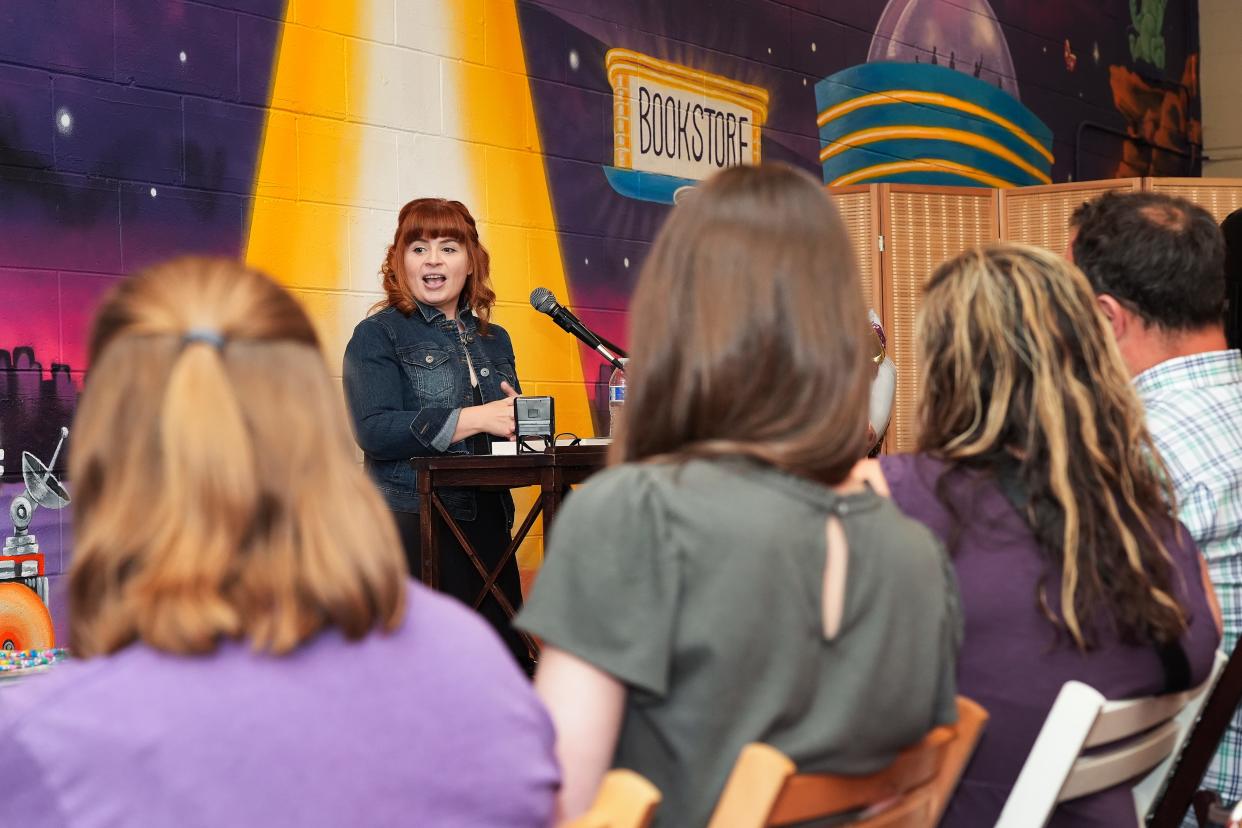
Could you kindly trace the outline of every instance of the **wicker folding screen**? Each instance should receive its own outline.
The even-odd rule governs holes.
[[[1174,178],[1148,178],[1143,180],[1145,190],[1166,193],[1184,198],[1205,208],[1220,222],[1233,211],[1242,208],[1242,179]]]
[[[828,189],[846,225],[860,271],[864,301],[879,314],[883,316],[883,291],[880,262],[881,256],[878,244],[880,233],[879,205],[876,195],[877,186],[848,186]]]
[[[1133,178],[1086,182],[1076,182],[999,190],[998,195],[1001,239],[1038,245],[1059,254],[1064,254],[1068,243],[1068,224],[1070,216],[1079,205],[1109,190],[1137,191],[1142,189],[1142,179]]]
[[[911,451],[915,437],[914,417],[919,391],[915,323],[924,283],[939,263],[973,245],[1001,239],[1032,243],[1061,254],[1067,249],[1069,216],[1078,205],[1109,190],[1152,190],[1181,196],[1208,209],[1218,221],[1242,205],[1242,179],[1152,178],[1078,182],[1001,190],[892,184],[830,188],[845,221],[859,262],[864,295],[882,317],[889,339],[889,350],[899,369],[896,401],[886,447],[888,451]]]
[[[998,239],[996,190],[988,189],[892,184],[878,185],[884,243],[882,262],[885,307],[883,316],[898,377],[895,407],[887,441],[889,451],[899,452],[912,450],[914,446],[914,415],[919,394],[915,323],[924,284],[937,265],[966,248]]]

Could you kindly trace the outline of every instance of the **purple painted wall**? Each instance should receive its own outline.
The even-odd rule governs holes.
[[[1,0],[0,5],[0,443],[7,455],[0,493],[0,538],[9,535],[8,505],[19,492],[22,450],[49,461],[61,426],[70,424],[87,365],[85,350],[90,316],[101,295],[122,275],[178,252],[239,253],[242,249],[273,64],[285,0],[118,0]],[[68,560],[70,510],[36,512],[34,526],[49,572],[61,573]],[[53,617],[63,640],[64,614],[55,599],[61,592],[53,574]]]

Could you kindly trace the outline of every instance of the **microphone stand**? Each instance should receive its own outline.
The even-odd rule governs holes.
[[[604,346],[618,357],[624,359],[628,359],[628,354],[621,348],[597,333],[595,335]]]

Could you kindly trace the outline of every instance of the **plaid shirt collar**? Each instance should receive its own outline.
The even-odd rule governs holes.
[[[1170,359],[1151,367],[1134,378],[1134,385],[1140,396],[1171,390],[1181,390],[1226,385],[1242,385],[1242,351],[1234,349],[1202,353]]]

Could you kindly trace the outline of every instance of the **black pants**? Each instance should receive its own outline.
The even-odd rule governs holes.
[[[498,563],[512,538],[498,492],[477,492],[478,514],[474,521],[456,521],[488,571]],[[451,531],[442,520],[436,520],[437,542],[440,552],[440,591],[456,598],[472,607],[476,597],[482,590],[484,582]],[[500,604],[490,592],[477,609],[498,633],[520,666],[528,675],[532,673],[534,665],[525,642],[513,627]],[[408,512],[393,512],[411,574],[416,579],[421,579],[421,514]],[[507,561],[495,584],[516,611],[522,604],[520,577],[515,557]]]

